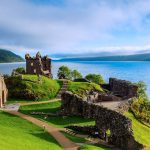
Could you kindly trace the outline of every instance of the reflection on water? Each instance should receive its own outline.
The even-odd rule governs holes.
[[[110,62],[112,61],[106,62],[101,62],[97,61],[93,62],[89,61],[83,62],[59,62],[53,61],[52,64],[52,72],[55,79],[57,76],[57,71],[60,66],[65,65],[71,68],[72,69],[76,69],[80,71],[84,76],[89,73],[95,73],[100,74],[103,76],[106,81],[108,81],[109,77],[114,77],[122,79],[129,80],[133,82],[143,81],[147,84],[148,88],[148,90],[147,91],[150,96],[150,75],[149,77],[150,71],[150,62]],[[25,67],[25,63],[4,63],[0,64],[0,73],[5,74],[11,74],[11,73],[14,68],[21,67]]]

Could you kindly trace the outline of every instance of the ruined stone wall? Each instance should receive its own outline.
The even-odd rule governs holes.
[[[65,115],[73,115],[80,116],[86,118],[94,118],[96,121],[96,126],[103,140],[104,138],[105,140],[106,132],[109,129],[111,131],[111,135],[109,138],[109,142],[124,149],[128,148],[128,150],[132,150],[136,147],[137,148],[138,146],[140,150],[141,146],[141,145],[136,142],[133,137],[132,128],[132,124],[130,120],[130,119],[115,111],[111,110],[108,109],[96,104],[88,102],[87,100],[84,100],[80,97],[71,93],[72,92],[66,92],[62,94],[62,104],[61,113]],[[135,142],[134,143],[132,146],[131,144],[131,140]]]
[[[4,79],[1,75],[0,78],[0,109],[6,101],[7,99],[8,91],[6,87],[6,85],[4,81]]]
[[[40,63],[39,59],[35,59],[32,58],[28,59],[26,61],[26,73],[29,74],[42,74],[41,66]]]
[[[121,80],[114,78],[110,78],[109,81],[110,91],[112,92],[116,95],[120,96],[124,98],[131,98],[137,96],[137,94],[138,86],[135,85],[130,82],[125,80]]]

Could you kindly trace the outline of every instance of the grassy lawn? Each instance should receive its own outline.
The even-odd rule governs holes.
[[[0,111],[0,149],[3,150],[44,150],[62,150],[62,149],[58,144],[47,132],[43,132],[43,130],[35,125],[31,123],[16,116],[11,115]]]
[[[76,124],[81,125],[94,125],[95,123],[96,122],[92,119],[83,119],[82,117],[72,116],[69,117],[53,116],[45,118],[45,116],[41,115],[34,115],[32,116],[45,121],[52,125],[59,127],[64,127],[68,125],[72,125]],[[57,112],[60,108],[61,104],[61,102],[52,102],[50,103],[40,104],[25,106],[21,106],[20,110],[19,111],[23,113],[31,115],[29,114],[34,111],[35,112],[49,112],[53,113]]]
[[[79,150],[111,150],[111,149],[104,146],[95,145],[91,145],[87,144],[88,145],[84,145],[79,148]]]
[[[81,96],[84,96],[86,94],[86,90],[96,90],[102,92],[103,91],[101,87],[100,86],[100,85],[94,83],[82,82],[71,82],[70,80],[68,90],[72,92]]]
[[[126,116],[132,120],[132,126],[134,134],[135,139],[139,142],[147,146],[150,146],[150,127],[146,126],[138,121],[133,115],[133,114],[128,112],[124,114],[126,115]]]

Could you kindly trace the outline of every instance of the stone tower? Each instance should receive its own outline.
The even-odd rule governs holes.
[[[33,74],[42,75],[52,78],[51,69],[51,59],[46,56],[42,57],[40,53],[38,52],[36,55],[36,57],[30,57],[30,55],[28,54],[25,55],[26,63],[26,73],[29,74]]]

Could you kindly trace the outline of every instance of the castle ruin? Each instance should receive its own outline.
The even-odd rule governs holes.
[[[36,57],[32,57],[28,54],[25,55],[26,63],[26,73],[29,74],[33,74],[42,75],[52,78],[51,69],[51,59],[46,56],[42,57],[40,53],[38,52],[36,55]]]
[[[110,92],[112,92],[112,95],[106,95],[102,93],[90,92],[87,94],[87,98],[84,98],[72,93],[72,92],[67,91],[61,95],[62,103],[60,114],[62,115],[69,116],[80,116],[84,118],[90,118],[95,119],[95,125],[93,126],[80,126],[68,126],[67,128],[75,130],[82,131],[89,133],[95,134],[101,139],[106,141],[110,144],[114,145],[124,150],[139,150],[143,148],[143,145],[137,142],[134,138],[133,132],[132,129],[132,121],[123,114],[126,110],[127,112],[130,107],[130,105],[133,100],[133,98],[137,96],[137,93],[138,87],[130,82],[123,80],[119,80],[114,78],[110,78],[110,81],[108,85],[105,85],[105,88],[109,89]],[[107,134],[107,131],[110,131],[110,135]],[[111,107],[113,106],[114,108]]]

